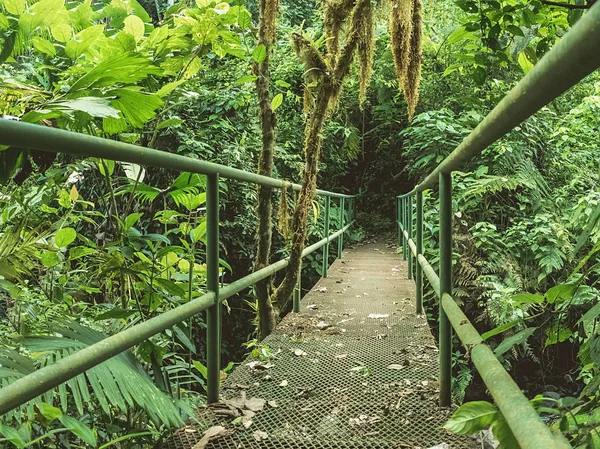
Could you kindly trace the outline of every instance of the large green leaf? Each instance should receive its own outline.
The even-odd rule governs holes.
[[[136,42],[138,42],[143,38],[144,34],[145,28],[144,22],[138,17],[134,15],[131,15],[124,19],[124,28],[125,32],[133,36]]]
[[[85,29],[75,35],[72,39],[68,41],[65,47],[65,52],[70,58],[75,59],[79,58],[92,44],[102,36],[105,25],[101,24],[102,25],[96,25]]]
[[[495,437],[499,442],[500,444],[497,449],[521,449],[521,446],[519,445],[505,419],[499,411],[497,418],[492,425],[492,430]]]
[[[3,0],[3,4],[6,9],[10,14],[19,16],[19,15],[23,14],[26,10],[26,4],[25,0]]]
[[[56,246],[62,248],[67,246],[74,241],[77,235],[75,229],[66,227],[68,228],[63,228],[57,231],[54,237]]]
[[[143,56],[124,53],[120,53],[103,61],[71,85],[70,91],[113,86],[118,83],[133,84],[138,82],[150,75],[158,75],[162,74],[161,69],[153,65],[149,59]]]
[[[81,97],[76,99],[60,101],[46,106],[49,109],[58,109],[62,111],[79,111],[84,112],[93,117],[103,118],[106,117],[120,118],[119,111],[110,104],[110,100],[104,98],[92,97]]]
[[[494,421],[497,417],[499,413],[498,409],[491,403],[484,401],[475,401],[463,404],[452,416],[443,427],[456,434],[465,435],[469,435],[488,428]]]
[[[97,446],[97,441],[96,436],[93,430],[88,426],[82,422],[74,418],[64,415],[58,418],[64,426],[70,431],[76,435],[84,442],[92,446]]]
[[[524,329],[513,335],[503,340],[493,352],[498,356],[499,356],[505,353],[509,350],[515,345],[524,343],[536,330],[538,328],[533,327]]]
[[[546,292],[545,297],[546,301],[551,304],[556,303],[561,303],[570,299],[571,299],[578,287],[578,284],[567,283],[565,284],[560,284],[553,287]]]
[[[112,90],[109,94],[117,97],[110,103],[116,108],[120,110],[125,118],[133,128],[141,128],[147,122],[155,117],[156,113],[155,111],[163,105],[163,102],[158,95],[143,93],[137,88],[124,88]]]

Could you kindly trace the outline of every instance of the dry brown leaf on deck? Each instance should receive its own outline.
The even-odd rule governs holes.
[[[264,399],[254,397],[246,400],[244,404],[246,408],[254,412],[257,412],[262,410],[265,406],[266,402]]]
[[[234,431],[233,429],[228,429],[222,426],[212,426],[204,432],[202,439],[191,449],[204,449],[210,441],[227,436],[231,435]]]
[[[388,369],[395,370],[401,370],[405,368],[406,367],[405,365],[395,364],[391,364],[387,366]]]
[[[256,430],[253,434],[253,436],[256,441],[260,441],[268,438],[268,436],[267,432]]]

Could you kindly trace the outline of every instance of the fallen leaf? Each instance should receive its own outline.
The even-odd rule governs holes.
[[[279,385],[281,387],[286,387],[288,386],[288,382],[287,380],[283,380]]]
[[[263,409],[265,405],[266,401],[263,399],[254,397],[245,401],[245,408],[254,412],[257,412]]]
[[[388,369],[395,370],[401,370],[405,368],[405,366],[400,364],[391,364],[387,366]]]
[[[267,432],[256,430],[253,434],[253,436],[256,441],[261,441],[268,438],[268,436]]]
[[[270,362],[258,361],[253,361],[246,364],[248,366],[252,369],[256,369],[265,370],[274,366],[275,365]]]
[[[251,426],[253,422],[251,418],[247,417],[243,417],[242,419],[242,423],[243,427],[247,429]]]
[[[389,314],[370,314],[366,317],[368,318],[377,319],[384,318],[388,318],[389,316]]]
[[[277,408],[278,406],[277,402],[273,400],[269,401],[268,400],[268,405],[273,408]]]
[[[321,330],[323,330],[327,329],[331,327],[331,325],[326,323],[327,322],[321,321],[317,323],[316,327]]]
[[[347,354],[338,354],[334,356],[336,357],[334,358],[339,359],[344,359],[349,355]]]
[[[307,353],[301,349],[295,349],[294,351],[294,355],[298,357],[303,357],[307,356]]]
[[[222,426],[212,426],[204,432],[202,439],[191,449],[204,449],[211,440],[213,440],[230,435],[234,431],[231,429],[227,429]]]
[[[305,307],[310,310],[314,310],[318,309],[318,306],[315,304],[310,304]]]

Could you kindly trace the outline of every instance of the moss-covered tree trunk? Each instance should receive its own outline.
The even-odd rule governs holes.
[[[273,290],[270,282],[261,283],[256,288],[259,302],[260,338],[271,332],[275,325],[277,313],[286,309],[298,279],[308,232],[308,217],[316,194],[318,167],[321,152],[323,125],[334,107],[345,79],[349,75],[352,62],[357,52],[361,60],[359,73],[361,103],[365,98],[367,85],[372,72],[373,52],[373,5],[377,0],[324,0],[324,32],[326,36],[327,54],[322,55],[310,40],[299,34],[292,34],[293,47],[304,66],[306,82],[304,103],[307,116],[305,128],[304,153],[305,158],[302,176],[302,187],[297,199],[291,226],[291,238],[290,261],[281,284]],[[394,0],[391,15],[392,44],[396,61],[407,63],[398,72],[409,106],[409,116],[413,115],[418,97],[418,82],[420,78],[421,46],[421,0]],[[263,131],[263,151],[259,168],[261,173],[271,176],[273,167],[274,121],[268,95],[268,60],[259,66],[258,76],[263,78],[257,82]],[[260,189],[259,194],[260,210],[259,245],[256,268],[268,265],[272,233],[272,194],[270,189]],[[264,18],[262,10],[267,0],[261,0],[261,25]]]
[[[271,177],[273,173],[276,117],[273,111],[270,96],[270,69],[269,65],[271,48],[275,40],[275,24],[277,9],[277,0],[260,0],[259,5],[260,10],[259,29],[259,45],[264,45],[266,50],[266,56],[262,62],[255,64],[255,71],[257,76],[256,85],[259,104],[262,138],[262,151],[259,159],[258,170],[259,174]],[[269,265],[272,237],[272,201],[273,193],[271,187],[258,186],[258,205],[257,212],[259,220],[257,235],[257,251],[254,268],[256,271]],[[277,322],[270,298],[271,294],[271,279],[268,278],[255,284],[255,292],[258,302],[259,326],[259,339],[269,334]]]

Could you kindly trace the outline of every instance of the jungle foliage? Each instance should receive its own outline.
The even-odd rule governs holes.
[[[0,109],[4,117],[113,139],[256,171],[263,144],[256,89],[257,66],[270,57],[268,96],[277,119],[272,175],[297,182],[302,179],[306,92],[314,96],[316,88],[294,50],[291,35],[296,32],[325,56],[333,42],[324,39],[324,3],[281,1],[271,54],[258,42],[259,2],[197,0],[195,4],[109,0],[4,0],[0,6]],[[598,292],[600,239],[600,187],[597,131],[600,124],[600,78],[596,73],[484,152],[455,177],[455,297],[546,420],[577,448],[600,447],[600,349]],[[204,177],[99,160],[2,147],[0,199],[0,386],[93,343],[205,293]],[[420,13],[420,2],[405,10],[386,9],[373,13],[373,40],[364,40],[358,54],[374,54],[374,66],[353,65],[322,128],[317,183],[323,189],[359,193],[359,222],[368,234],[390,232],[395,195],[406,191],[431,171],[585,12],[586,2],[575,0],[565,8],[543,0],[447,1],[422,4],[422,42],[391,48],[395,34],[408,31],[406,17]],[[99,366],[2,418],[0,447],[147,447],[193,414],[193,406],[203,403],[205,330],[200,315]],[[252,186],[222,180],[221,242],[223,282],[229,282],[249,274],[256,259],[257,189]],[[467,403],[446,426],[453,431],[467,434],[491,425],[505,448],[517,447],[457,345],[455,364],[455,400]],[[238,361],[256,337],[256,298],[251,292],[229,300],[223,323],[230,331],[224,340],[225,362]],[[290,236],[280,204],[295,207],[295,198],[273,194],[272,259],[290,254]],[[429,259],[434,265],[438,230],[436,192],[425,192],[426,245]],[[311,198],[307,224],[309,240],[320,235],[319,202]],[[398,74],[418,80],[410,46],[420,46],[421,79],[417,104],[415,84],[405,85]],[[317,276],[321,266],[318,254],[301,262]],[[428,308],[433,324],[437,306],[430,292]],[[388,30],[388,13],[397,14]],[[223,366],[223,378],[233,364]]]

